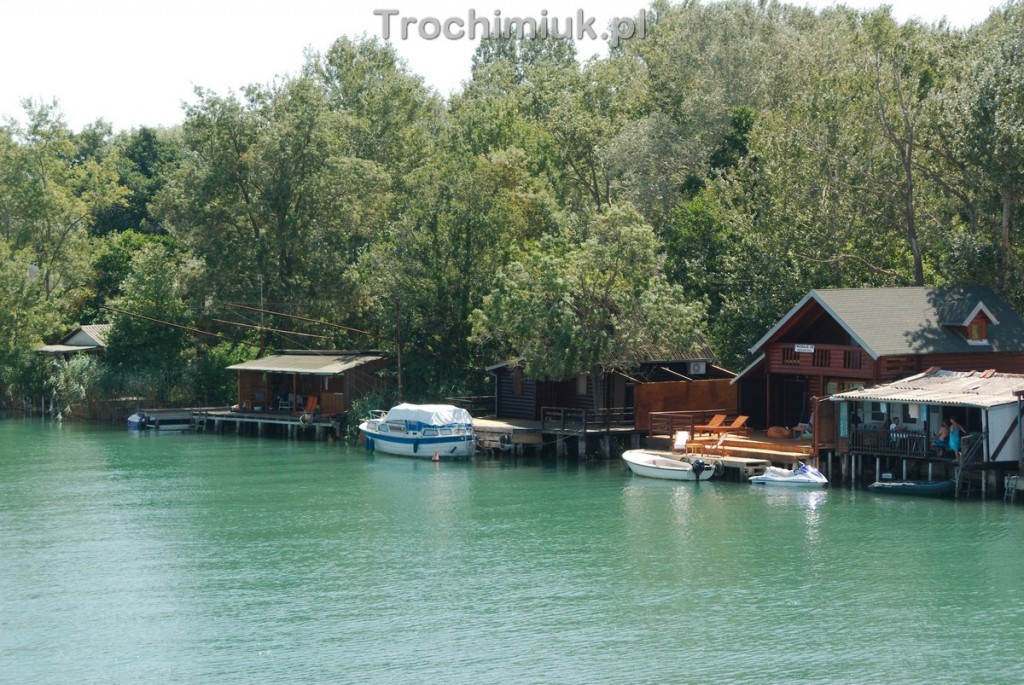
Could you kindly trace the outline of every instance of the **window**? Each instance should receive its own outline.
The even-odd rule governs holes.
[[[883,402],[871,402],[870,412],[871,410],[871,420],[874,422],[885,422],[887,418],[887,404]]]
[[[987,343],[987,320],[980,312],[970,323],[967,328],[967,338],[969,343],[974,344],[983,344]]]
[[[524,375],[522,367],[517,366],[512,369],[512,392],[513,396],[519,397],[523,395]]]
[[[782,364],[788,366],[799,366],[800,362],[800,354],[793,348],[787,347],[782,349]]]
[[[588,380],[588,374],[582,373],[577,375],[577,385],[576,394],[580,396],[584,396],[587,394]]]

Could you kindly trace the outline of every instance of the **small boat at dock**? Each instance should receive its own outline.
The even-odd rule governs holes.
[[[154,430],[159,431],[180,431],[191,430],[193,426],[193,416],[191,411],[185,410],[149,410],[136,412],[127,418],[127,429],[134,431]]]
[[[875,482],[868,486],[869,490],[876,493],[910,495],[914,496],[937,497],[949,496],[955,494],[955,482],[951,480],[938,480],[934,481],[920,480],[884,480]]]
[[[623,453],[622,457],[632,472],[637,475],[652,478],[683,481],[703,481],[711,479],[719,468],[718,462],[706,462],[700,458],[696,458],[691,461],[686,461],[673,457],[668,453],[661,453],[645,450],[629,450]]]
[[[449,460],[469,458],[475,452],[476,440],[471,414],[464,409],[450,405],[419,405],[402,403],[385,412],[380,410],[373,412],[359,427],[366,440],[366,450],[370,452],[379,451],[390,454],[428,459]]]

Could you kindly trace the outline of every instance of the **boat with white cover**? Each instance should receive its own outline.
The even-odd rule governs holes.
[[[366,438],[366,451],[373,452],[377,450],[385,453],[427,459],[433,459],[436,452],[438,460],[466,459],[475,452],[476,438],[470,413],[464,409],[450,405],[419,405],[402,403],[385,412],[379,410],[371,413],[370,417],[358,426]]]
[[[828,480],[816,468],[799,461],[796,468],[792,470],[772,466],[768,466],[763,473],[749,478],[750,484],[777,485],[796,487],[822,487],[828,484]]]
[[[691,461],[674,458],[669,454],[645,450],[629,450],[623,453],[622,457],[634,474],[645,477],[672,480],[687,481],[707,481],[715,475],[718,462],[706,462],[700,458],[695,458]]]

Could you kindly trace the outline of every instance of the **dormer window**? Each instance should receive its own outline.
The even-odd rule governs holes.
[[[967,327],[967,339],[970,344],[987,344],[987,320],[983,315],[979,314]]]
[[[964,322],[962,330],[969,345],[988,345],[988,328],[993,325],[998,325],[998,321],[983,303],[979,302],[974,308],[971,313]]]

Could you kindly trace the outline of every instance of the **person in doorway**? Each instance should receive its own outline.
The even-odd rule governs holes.
[[[956,418],[951,416],[949,426],[949,436],[948,438],[949,448],[954,454],[954,458],[959,460],[963,436],[966,432],[958,422]]]
[[[933,446],[937,453],[937,455],[941,457],[944,451],[950,449],[949,440],[950,429],[948,420],[944,419],[933,441]]]

